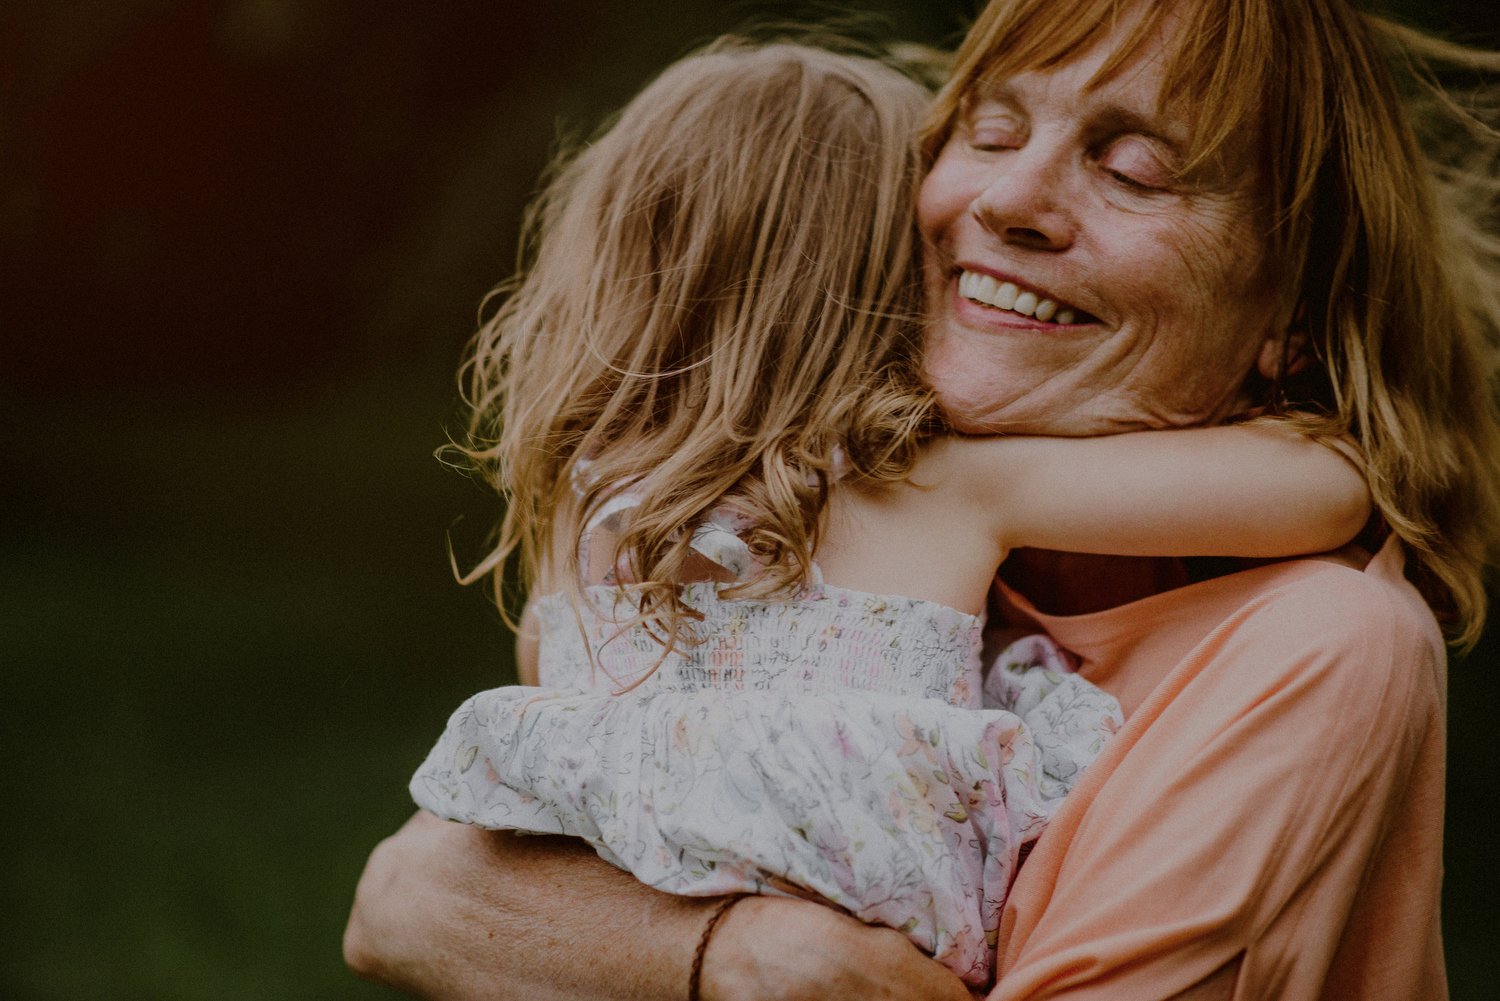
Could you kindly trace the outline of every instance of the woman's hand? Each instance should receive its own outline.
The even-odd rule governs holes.
[[[544,1001],[685,998],[694,954],[717,898],[685,898],[654,890],[602,860],[580,840],[556,837],[522,837],[450,823],[420,812],[375,850],[360,881],[344,942],[345,959],[356,974],[422,998]],[[737,903],[717,926],[705,955],[701,986],[704,1001],[871,1001],[972,1001],[962,982],[895,931],[868,926],[816,903],[756,896]]]
[[[973,996],[957,976],[916,949],[904,935],[889,928],[869,926],[820,904],[775,897],[750,897],[733,906],[716,927],[704,957],[701,991],[703,1001],[972,1001]]]

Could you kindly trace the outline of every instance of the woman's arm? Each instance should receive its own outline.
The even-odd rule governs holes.
[[[620,999],[672,996],[669,989],[680,980],[685,987],[701,902],[640,894],[616,908],[593,908],[591,897],[620,898],[630,877],[603,863],[581,843],[559,838],[522,838],[446,822],[419,812],[399,831],[376,847],[359,882],[344,942],[344,957],[355,973],[422,998],[562,999],[591,996]],[[591,983],[589,977],[633,931],[640,938],[630,962],[620,962],[609,983]],[[642,922],[658,930],[652,937],[638,935]]]
[[[375,849],[359,884],[344,942],[345,958],[355,973],[422,998],[541,1001],[686,998],[692,961],[715,898],[680,897],[656,891],[602,860],[579,840],[556,837],[521,837],[454,824],[421,812]],[[923,955],[898,931],[867,926],[817,903],[758,896],[737,903],[715,930],[703,964],[703,1001],[864,1001],[973,1001],[954,973]]]
[[[1277,557],[1334,550],[1350,540],[1366,524],[1372,503],[1360,470],[1335,449],[1304,436],[1270,427],[1237,426],[1133,433],[1094,438],[1007,437],[963,440],[962,464],[973,503],[986,511],[1006,549],[1018,546],[1131,556],[1206,556]]]

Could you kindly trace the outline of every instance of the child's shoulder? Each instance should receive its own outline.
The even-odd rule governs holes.
[[[942,482],[956,481],[971,469],[975,459],[983,456],[997,439],[993,437],[950,434],[937,435],[924,443],[913,471],[913,480],[922,483],[924,474],[936,486],[940,478]]]
[[[930,500],[936,495],[948,495],[955,504],[994,504],[996,489],[1017,472],[1027,457],[1025,444],[1033,440],[1000,435],[978,435],[949,434],[936,437],[925,445],[911,476],[911,482],[926,490]]]
[[[979,511],[993,506],[995,484],[1001,477],[997,469],[1005,464],[1003,438],[948,434],[935,437],[924,443],[907,477],[901,481],[870,484],[853,479],[848,494],[854,507],[877,508],[890,513],[913,517],[913,531],[919,524],[930,522],[951,523],[952,519],[972,519]]]

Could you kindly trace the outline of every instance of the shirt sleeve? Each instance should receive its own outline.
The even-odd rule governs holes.
[[[1373,881],[1389,838],[1407,839],[1402,858],[1418,860],[1408,878],[1431,886],[1407,895],[1430,914],[1390,914],[1389,919],[1435,922],[1441,871],[1442,699],[1443,651],[1429,612],[1393,585],[1347,568],[1330,568],[1260,595],[1212,631],[1157,687],[1083,777],[1029,858],[1013,889],[1002,923],[1000,977],[990,1001],[1051,998],[1162,1001],[1208,977],[1237,956],[1243,956],[1235,997],[1301,999],[1325,998],[1324,983],[1340,952],[1360,947],[1345,940],[1352,907]],[[1418,927],[1410,964],[1420,965],[1426,930]]]

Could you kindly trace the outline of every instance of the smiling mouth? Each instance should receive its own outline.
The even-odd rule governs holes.
[[[983,306],[1011,312],[1045,322],[1066,325],[1098,322],[1097,318],[1068,304],[1062,304],[1008,281],[1003,282],[988,274],[964,270],[959,273],[958,284],[959,295]]]

